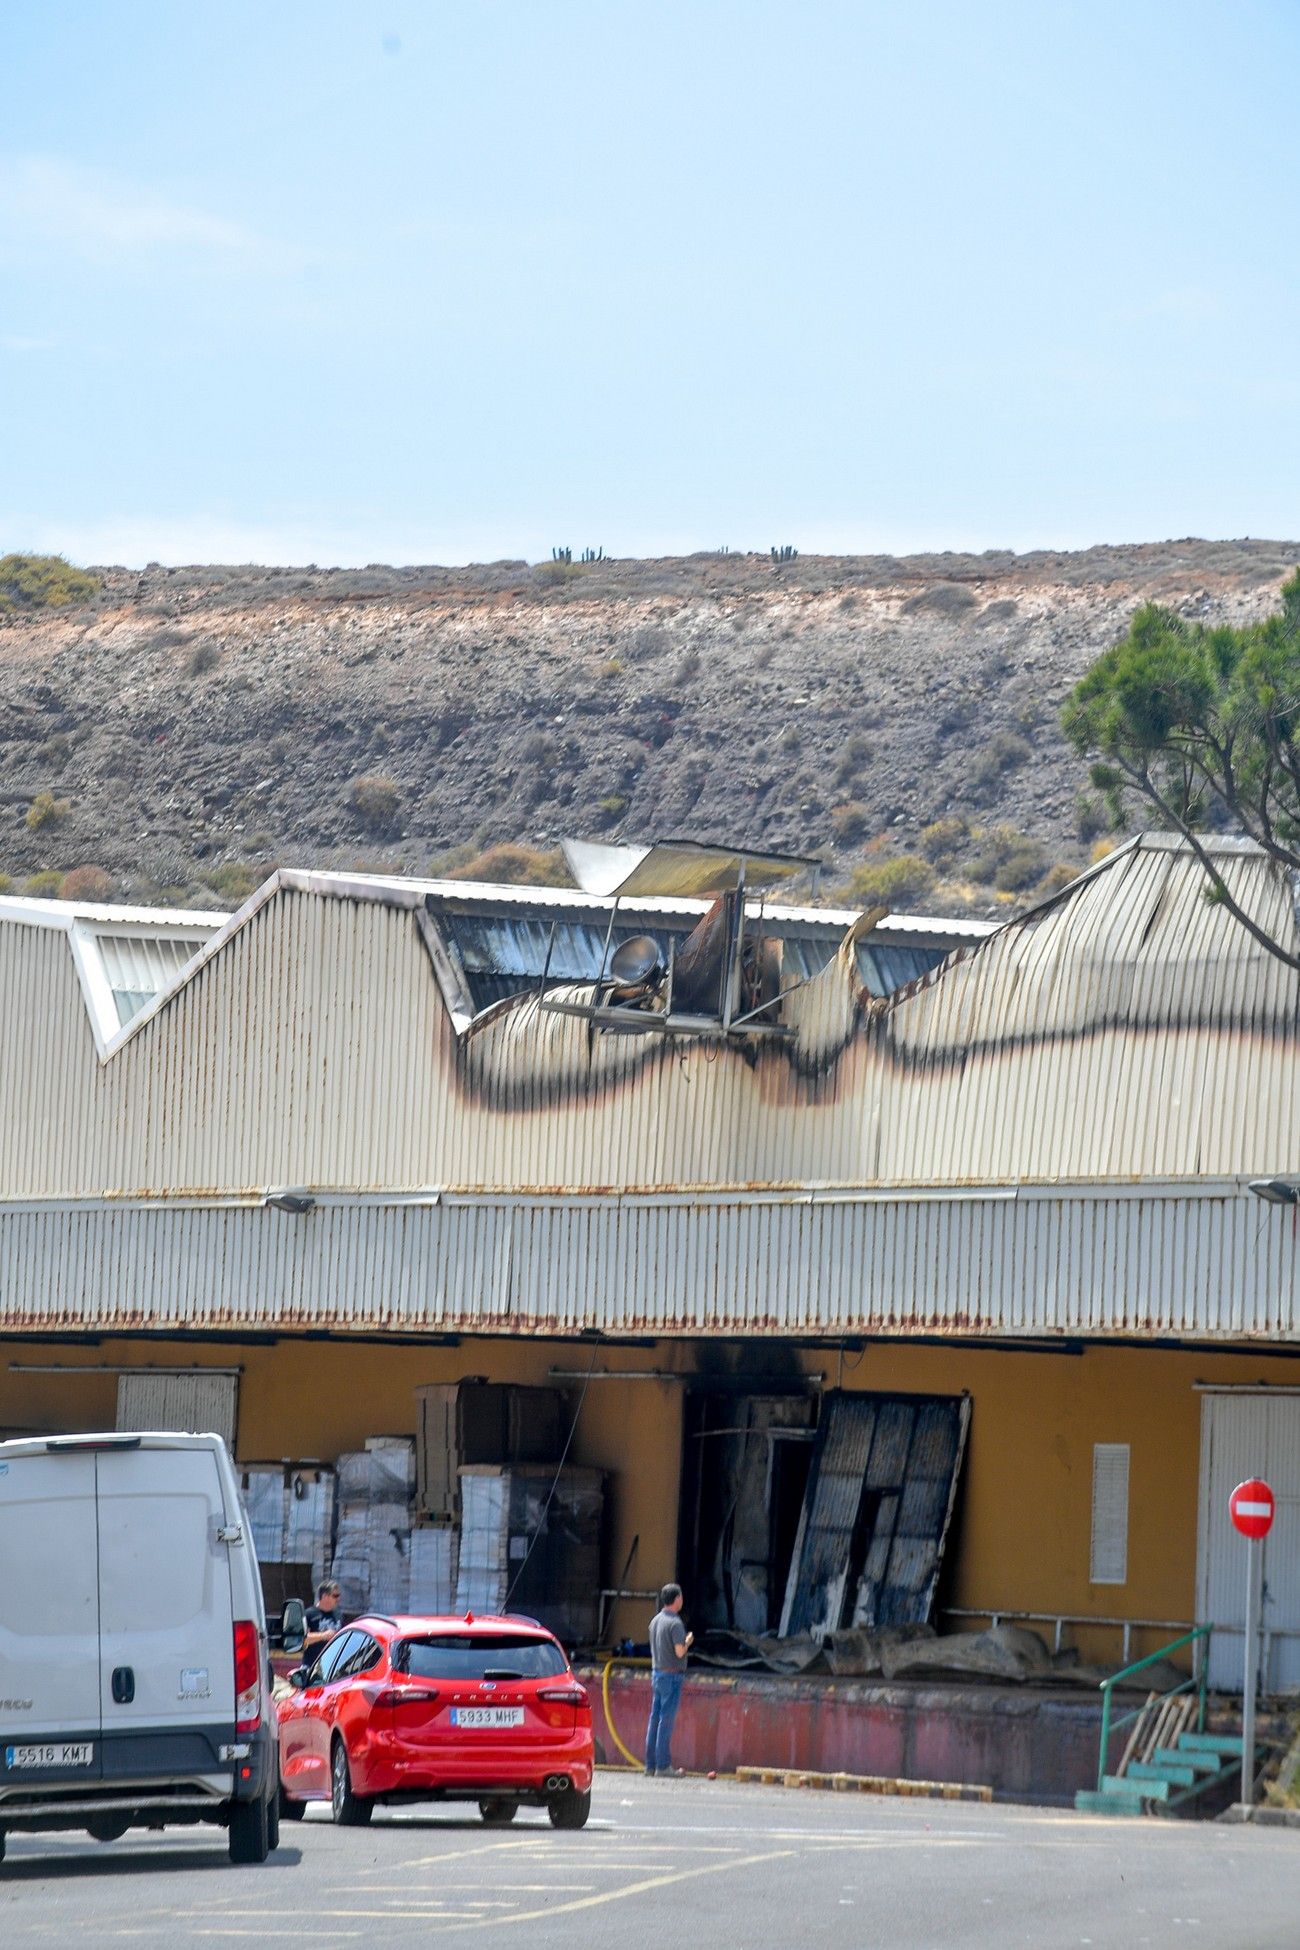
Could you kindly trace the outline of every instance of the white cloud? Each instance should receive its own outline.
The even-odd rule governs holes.
[[[57,245],[99,265],[162,256],[218,263],[225,269],[241,263],[261,268],[286,261],[282,249],[243,225],[176,201],[150,189],[57,156],[26,155],[0,160],[0,238],[10,244]]]
[[[21,354],[53,349],[55,341],[51,338],[13,333],[0,333],[0,351]]]

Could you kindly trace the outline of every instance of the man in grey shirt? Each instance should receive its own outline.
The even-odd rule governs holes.
[[[646,1737],[645,1773],[649,1777],[672,1772],[670,1749],[673,1728],[681,1697],[689,1649],[693,1641],[693,1634],[685,1630],[681,1618],[683,1595],[679,1584],[669,1583],[661,1591],[661,1608],[650,1623],[649,1634],[652,1668],[652,1698]]]

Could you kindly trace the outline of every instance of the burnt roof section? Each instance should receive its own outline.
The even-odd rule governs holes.
[[[460,993],[453,1005],[460,1014],[477,1015],[498,1002],[544,986],[596,983],[620,944],[637,936],[651,936],[666,962],[671,944],[680,947],[708,910],[707,900],[682,897],[631,897],[619,900],[612,933],[609,924],[616,905],[610,897],[567,894],[566,890],[475,889],[429,892],[424,907],[447,953]],[[908,925],[914,917],[890,917],[856,946],[862,983],[873,997],[885,998],[938,965],[955,947],[972,945],[991,931],[987,927],[932,921]],[[854,912],[778,907],[755,901],[746,905],[761,934],[781,940],[786,979],[804,981],[827,966],[857,916]],[[526,892],[546,899],[515,899]]]

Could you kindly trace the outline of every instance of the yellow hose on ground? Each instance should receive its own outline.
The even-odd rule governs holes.
[[[615,1665],[651,1669],[650,1659],[610,1657],[603,1669],[601,1683],[602,1701],[607,1729],[616,1747],[630,1765],[644,1772],[644,1763],[625,1744],[619,1734],[612,1717],[609,1686],[610,1674]]]

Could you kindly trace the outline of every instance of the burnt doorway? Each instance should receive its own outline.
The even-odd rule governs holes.
[[[777,1629],[804,1503],[813,1448],[815,1404],[804,1387],[788,1393],[743,1394],[732,1389],[707,1386],[688,1390],[684,1405],[684,1443],[678,1561],[694,1629],[721,1628],[758,1636]]]

